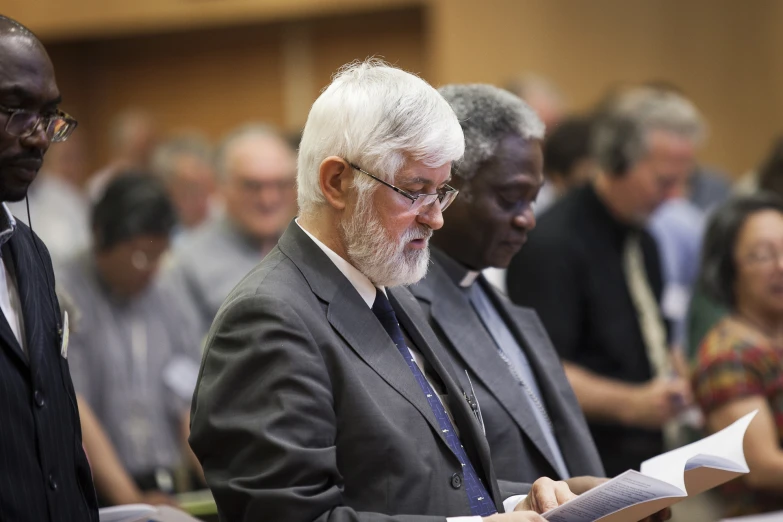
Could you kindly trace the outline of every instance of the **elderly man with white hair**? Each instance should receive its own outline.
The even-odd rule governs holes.
[[[295,181],[296,157],[288,143],[271,127],[261,124],[248,124],[230,133],[218,148],[216,159],[219,192],[224,208],[176,243],[165,277],[179,295],[180,303],[194,319],[202,336],[206,334],[222,302],[237,283],[261,261],[272,249],[295,212]]]
[[[411,294],[400,286],[416,282],[425,274],[429,262],[428,241],[433,231],[443,226],[443,212],[457,194],[449,183],[451,166],[464,152],[463,134],[456,117],[446,101],[422,79],[372,60],[344,67],[312,106],[301,141],[298,170],[300,216],[289,226],[276,247],[229,295],[211,328],[192,410],[191,446],[202,463],[223,520],[414,522],[473,521],[502,522],[543,520],[538,514],[573,497],[566,483],[543,478],[530,485],[497,482],[467,376],[455,372]],[[523,500],[512,494],[529,492]]]
[[[660,309],[663,283],[657,242],[644,228],[649,215],[665,201],[679,194],[693,169],[696,149],[704,130],[694,105],[676,93],[649,88],[633,88],[619,95],[594,124],[594,154],[602,170],[591,185],[572,191],[542,216],[529,241],[511,263],[508,273],[509,296],[518,304],[536,309],[565,365],[567,375],[584,411],[608,476],[617,475],[664,451],[663,429],[691,403],[690,387],[683,368],[669,348],[668,331]]]

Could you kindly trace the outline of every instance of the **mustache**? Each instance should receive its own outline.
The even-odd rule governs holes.
[[[32,161],[39,162],[43,162],[44,154],[41,152],[34,152],[30,152],[25,154],[21,154],[7,158],[6,162],[11,164],[18,163],[23,163]]]
[[[433,234],[433,230],[427,226],[422,226],[413,228],[406,230],[404,234],[402,239],[403,243],[419,239],[424,239],[429,240]]]

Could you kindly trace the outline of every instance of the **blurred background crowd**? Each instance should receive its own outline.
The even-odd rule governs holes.
[[[782,508],[783,464],[780,442],[783,431],[783,161],[783,59],[783,2],[772,0],[591,0],[296,0],[181,2],[170,0],[91,3],[86,0],[11,2],[1,9],[38,33],[52,57],[67,111],[80,121],[70,140],[52,147],[26,201],[11,205],[14,215],[31,225],[53,255],[59,296],[72,321],[70,364],[84,417],[85,443],[102,503],[174,502],[174,492],[205,488],[200,470],[187,445],[189,407],[205,335],[227,293],[270,251],[296,212],[296,147],[309,106],[339,66],[374,54],[434,84],[477,82],[500,85],[527,101],[545,123],[544,164],[546,180],[534,206],[540,225],[507,271],[491,270],[486,275],[516,302],[537,309],[559,354],[575,365],[568,374],[581,402],[610,476],[661,450],[636,432],[664,432],[669,447],[731,423],[752,407],[762,407],[765,433],[747,455],[752,474],[686,520]],[[600,122],[621,103],[662,135],[649,150],[657,175],[635,184],[601,176],[625,170],[617,164],[635,144],[610,136]],[[636,418],[610,418],[579,386],[582,369],[639,385]],[[654,327],[631,328],[646,304],[665,318],[664,342],[678,354],[670,368],[638,369]],[[572,224],[603,221],[616,228],[644,225],[642,239],[618,250],[601,233],[576,257],[566,248],[582,230]],[[641,304],[632,278],[599,277],[644,257],[651,302]],[[615,199],[626,215],[606,217],[586,200],[585,190]],[[620,439],[635,445],[620,458],[612,450]],[[675,399],[692,408],[659,407]],[[581,302],[591,314],[563,304]]]

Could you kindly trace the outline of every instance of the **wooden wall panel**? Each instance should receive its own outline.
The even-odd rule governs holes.
[[[107,160],[109,122],[114,115],[127,108],[142,108],[156,113],[164,133],[191,128],[200,129],[215,141],[234,126],[250,121],[267,121],[286,131],[299,130],[314,99],[339,65],[377,53],[406,68],[422,72],[424,61],[422,10],[415,8],[357,15],[315,18],[295,23],[278,23],[126,38],[92,40],[48,45],[65,99],[64,108],[79,118],[80,128],[94,152],[92,167],[97,168]],[[293,31],[293,37],[305,39],[297,52],[286,51]],[[291,82],[310,82],[308,86],[291,87]],[[306,65],[290,62],[304,57]]]
[[[746,3],[732,0],[483,0],[432,0],[431,31],[433,75],[438,82],[478,82],[500,83],[525,70],[545,75],[561,86],[574,108],[583,110],[596,102],[612,84],[664,80],[677,85],[697,103],[711,124],[712,134],[702,154],[705,161],[725,167],[737,175],[756,165],[774,135],[783,128],[780,78],[783,73],[783,60],[780,55],[783,26],[783,3],[776,0],[754,0]]]
[[[121,34],[153,33],[170,30],[191,30],[210,27],[311,18],[317,16],[368,12],[420,5],[427,0],[134,0],[130,1],[114,0],[0,0],[0,11],[4,14],[18,19],[30,27],[46,40],[82,39],[86,36],[103,37]]]

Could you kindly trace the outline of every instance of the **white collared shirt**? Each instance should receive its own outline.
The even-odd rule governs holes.
[[[0,255],[0,268],[2,268],[2,274],[0,274],[0,308],[21,348],[27,355],[27,348],[25,340],[25,336],[20,297],[15,279]],[[15,219],[4,202],[1,206],[5,215],[3,216],[8,226],[2,232],[2,234],[12,234],[16,224]]]
[[[368,307],[372,308],[375,300],[377,288],[386,293],[385,287],[376,287],[367,276],[362,273],[347,261],[336,253],[303,227],[296,218],[295,222],[329,258],[346,278],[351,282]],[[425,372],[424,360],[420,353],[408,347],[409,351],[430,385],[435,390],[433,384]],[[504,507],[506,512],[513,511],[517,504],[525,499],[525,495],[516,495],[504,500]],[[468,516],[464,517],[448,517],[446,522],[480,522],[483,518],[479,516]],[[438,396],[451,419],[451,413],[446,402],[439,394]]]

